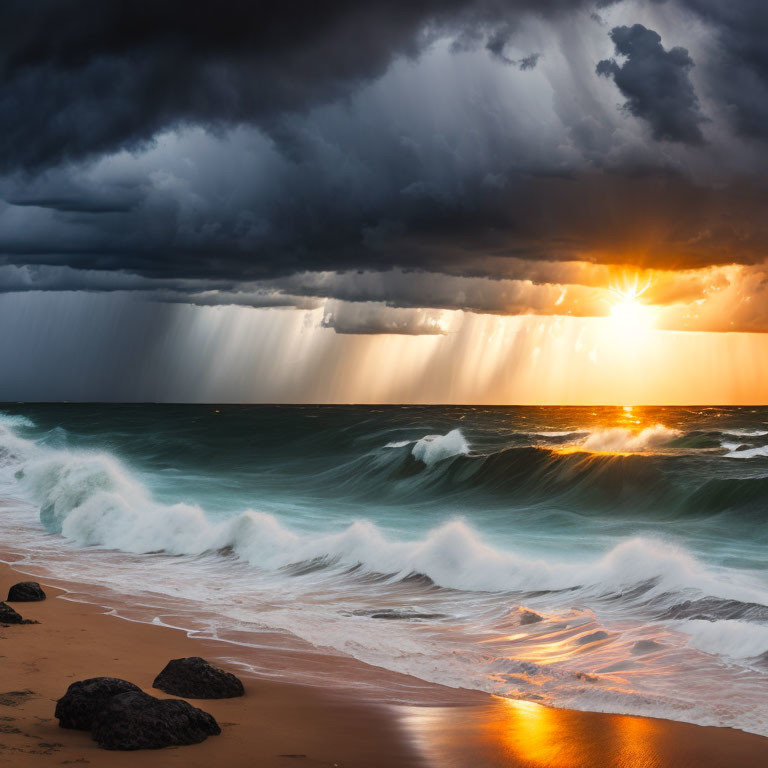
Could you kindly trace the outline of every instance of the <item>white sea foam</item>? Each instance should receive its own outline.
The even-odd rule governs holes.
[[[738,451],[739,445],[723,443],[722,446],[730,452],[724,455],[729,458],[734,458],[747,459],[757,457],[764,457],[768,456],[768,445],[761,446],[750,448],[745,448]]]
[[[34,422],[26,416],[19,414],[8,414],[10,413],[0,411],[0,423],[10,428],[19,427],[35,427]]]
[[[730,435],[738,437],[759,437],[768,435],[768,430],[752,429],[740,429],[736,428],[734,429],[722,430],[722,434]]]
[[[416,442],[412,450],[413,457],[429,466],[453,456],[469,453],[469,446],[460,429],[455,429],[444,435],[428,435]]]
[[[768,652],[768,626],[736,620],[721,620],[712,622],[704,620],[690,620],[680,624],[680,630],[691,636],[690,646],[710,654],[738,659],[745,659],[757,657]]]
[[[366,571],[404,576],[413,572],[425,574],[440,585],[464,590],[499,591],[525,589],[555,590],[587,585],[603,590],[658,578],[658,589],[701,588],[716,596],[749,599],[754,595],[719,582],[689,553],[668,543],[639,537],[625,540],[597,559],[575,562],[534,559],[492,547],[468,524],[458,519],[437,527],[419,541],[395,540],[371,521],[356,521],[340,532],[303,534],[292,531],[271,514],[253,509],[222,522],[211,521],[200,507],[181,503],[166,505],[156,502],[146,488],[114,457],[104,454],[42,449],[15,472],[23,493],[40,507],[43,522],[80,546],[96,546],[136,553],[163,551],[175,554],[196,554],[228,547],[249,563],[274,570],[299,562],[321,559],[347,566],[361,565]]]
[[[34,448],[34,444],[18,437],[10,430],[0,423],[0,468],[7,466],[16,466],[26,459]]]
[[[593,432],[581,443],[579,447],[589,452],[624,452],[628,453],[643,452],[665,445],[681,435],[679,431],[668,428],[660,423],[637,432],[623,427],[610,428]]]

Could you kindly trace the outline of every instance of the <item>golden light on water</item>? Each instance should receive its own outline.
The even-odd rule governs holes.
[[[605,766],[609,755],[612,764],[635,768],[652,765],[653,755],[651,736],[653,727],[647,720],[629,717],[606,720],[600,739],[584,739],[574,738],[573,720],[567,711],[557,710],[532,702],[500,699],[507,712],[507,721],[496,735],[504,739],[507,752],[518,764],[538,768],[578,768],[582,766]]]
[[[405,722],[428,766],[462,766],[486,765],[490,768],[517,766],[521,768],[646,768],[655,764],[664,732],[657,721],[621,715],[597,715],[580,711],[553,709],[534,702],[493,697],[493,704],[470,707],[407,707]]]
[[[656,413],[651,419],[643,407],[625,405],[616,410],[606,409],[600,420],[591,425],[589,435],[580,441],[558,447],[549,446],[551,450],[561,454],[584,454],[584,462],[590,462],[594,457],[603,455],[620,456],[627,456],[640,453],[653,453],[676,450],[674,442],[680,433],[674,428],[663,423]]]
[[[504,744],[509,753],[517,760],[532,766],[559,766],[572,765],[576,756],[573,752],[573,747],[568,740],[558,738],[558,718],[555,710],[527,701],[514,701],[506,699],[499,699],[507,710],[508,719],[500,721],[498,729],[494,725],[490,729]]]

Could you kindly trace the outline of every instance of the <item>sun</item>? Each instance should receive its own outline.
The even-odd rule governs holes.
[[[627,336],[636,335],[651,328],[653,323],[653,309],[638,299],[650,288],[650,280],[641,288],[636,277],[634,282],[621,288],[610,287],[611,298],[607,299],[610,306],[610,319],[613,326],[620,334]]]
[[[634,298],[628,297],[614,303],[610,313],[611,319],[617,324],[624,328],[640,328],[647,327],[649,323],[649,316],[648,307],[635,300]]]

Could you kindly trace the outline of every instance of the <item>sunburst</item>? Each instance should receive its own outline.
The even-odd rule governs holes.
[[[605,300],[610,304],[610,318],[615,327],[624,334],[632,335],[650,328],[653,320],[653,311],[647,304],[639,300],[647,291],[651,284],[650,278],[641,286],[639,278],[635,276],[632,282],[627,281],[622,288],[612,286],[608,290],[611,296]]]

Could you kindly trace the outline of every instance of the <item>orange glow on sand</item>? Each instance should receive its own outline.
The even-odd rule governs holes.
[[[417,740],[430,765],[486,765],[490,767],[513,766],[528,768],[642,768],[654,765],[663,735],[657,721],[618,715],[599,715],[569,710],[553,709],[531,701],[512,700],[494,696],[491,705],[468,707],[411,707],[406,722],[418,736]],[[687,747],[684,738],[676,747],[683,753]],[[686,725],[680,731],[685,734]]]
[[[549,708],[533,701],[513,700],[493,696],[490,704],[436,707],[404,707],[404,725],[428,766],[452,766],[459,768],[482,765],[492,768],[648,768],[652,766],[759,765],[762,739],[730,729],[708,728],[654,719]]]

